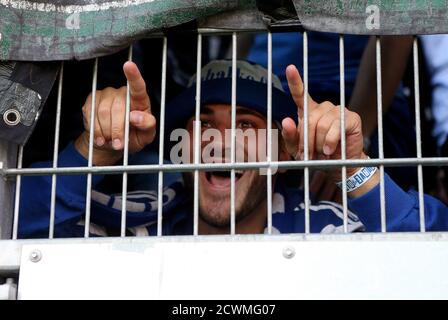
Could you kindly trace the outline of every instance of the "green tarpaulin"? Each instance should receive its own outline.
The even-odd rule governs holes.
[[[413,34],[448,33],[448,0],[127,0],[121,1],[101,0],[0,0],[0,60],[21,60],[36,61],[78,59],[85,59],[115,52],[127,46],[135,40],[163,30],[196,20],[198,26],[231,29],[251,29],[256,30],[285,25],[302,25],[305,29],[334,32],[361,34]]]
[[[320,31],[356,34],[421,34],[448,33],[448,0],[329,0],[293,0],[296,9],[300,20],[305,28]]]
[[[148,35],[149,33],[171,27],[221,12],[242,7],[255,2],[251,0],[132,0],[121,1],[101,0],[92,1],[84,0],[55,1],[9,0],[0,0],[0,60],[42,60],[83,59],[110,53],[126,46],[134,40]]]

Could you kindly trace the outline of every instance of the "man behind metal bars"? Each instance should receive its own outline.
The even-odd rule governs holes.
[[[203,135],[211,130],[218,134],[214,139],[201,139],[202,151],[210,145],[216,146],[208,155],[218,162],[228,162],[229,139],[224,139],[231,126],[231,101],[232,61],[212,61],[202,69],[200,125]],[[273,131],[280,128],[281,134],[272,143],[278,142],[278,149],[272,159],[301,161],[304,157],[304,86],[295,66],[291,65],[285,70],[292,98],[284,93],[278,78],[273,75],[272,102]],[[93,165],[100,166],[117,164],[123,155],[126,86],[119,89],[109,88],[96,92],[93,157]],[[243,131],[254,130],[257,135],[265,135],[267,126],[267,69],[244,61],[237,63],[236,128]],[[349,205],[348,231],[380,231],[379,171],[375,168],[347,168]],[[266,176],[258,170],[236,171],[235,199],[236,233],[243,234],[267,232],[267,197]],[[228,234],[230,229],[230,173],[199,171],[199,234]],[[329,102],[317,103],[308,95],[308,159],[340,159],[340,107]],[[144,148],[153,142],[156,135],[156,120],[151,111],[150,99],[147,93],[145,82],[135,64],[128,61],[124,66],[124,72],[129,82],[131,95],[129,150],[131,154],[139,155],[145,152]],[[83,236],[84,232],[86,176],[59,176],[57,180],[55,237]],[[51,177],[23,177],[19,232],[19,237],[47,237],[49,224]],[[184,181],[170,181],[164,189],[163,235],[193,234],[193,173],[184,173]],[[279,170],[273,178],[273,233],[305,232],[304,205],[302,190],[288,188],[283,181],[284,171]],[[419,195],[415,191],[404,192],[386,175],[385,179],[387,231],[419,231]],[[146,184],[142,183],[127,196],[127,233],[135,235],[157,235],[157,193]],[[189,146],[181,150],[183,162],[194,162],[193,145],[194,135],[195,85],[193,77],[188,89],[167,106],[165,134],[168,138],[174,128],[183,127],[188,134],[188,143],[182,142],[181,146]],[[94,190],[92,196],[90,235],[119,235],[121,219],[121,197]],[[343,218],[341,205],[330,202],[317,202],[310,205],[310,232],[343,232]],[[89,95],[83,108],[85,132],[59,155],[59,166],[67,167],[87,166],[91,107],[92,99]],[[346,159],[366,159],[367,155],[363,152],[363,137],[360,117],[347,109],[345,115]],[[426,230],[448,230],[448,211],[442,203],[429,196],[425,196]],[[249,159],[250,142],[244,143],[244,134],[235,144],[243,147],[243,159]],[[334,182],[340,184],[341,175],[339,167],[331,170]],[[103,175],[93,175],[93,188],[97,189]],[[33,167],[51,167],[51,163],[37,163]],[[267,146],[265,141],[257,144],[257,149]],[[138,175],[147,178],[151,175]]]

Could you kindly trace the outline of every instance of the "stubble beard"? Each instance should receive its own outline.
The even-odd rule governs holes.
[[[246,180],[236,186],[235,195],[235,222],[236,224],[243,220],[256,210],[266,199],[267,189],[265,177],[259,175],[258,171],[247,171],[248,176],[244,177]],[[230,213],[230,193],[224,194],[204,192],[199,185],[199,215],[201,219],[211,226],[218,228],[224,228],[229,227],[231,218]],[[187,192],[193,194],[193,173],[185,173],[184,178]]]

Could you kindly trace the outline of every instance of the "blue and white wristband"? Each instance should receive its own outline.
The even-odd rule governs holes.
[[[377,171],[377,167],[364,167],[360,169],[346,180],[347,192],[351,192],[357,189],[367,182],[375,173]],[[339,183],[336,183],[338,187],[342,189],[342,182],[337,182]]]

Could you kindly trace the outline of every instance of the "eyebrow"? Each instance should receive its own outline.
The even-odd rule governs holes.
[[[237,107],[237,115],[251,115],[260,117],[264,117],[265,116],[258,112],[257,111],[242,107]],[[215,112],[210,108],[209,109],[206,105],[201,111],[201,114],[206,115],[211,115]],[[228,113],[231,113],[231,109],[230,112]]]
[[[214,113],[213,110],[207,107],[203,107],[205,108],[202,108],[200,113],[206,115],[210,115]]]
[[[265,117],[264,115],[254,110],[246,108],[237,107],[237,115],[251,115],[261,117]]]

